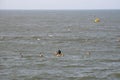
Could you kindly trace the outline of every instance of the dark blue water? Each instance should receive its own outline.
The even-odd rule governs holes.
[[[7,11],[1,10],[0,13],[0,79],[3,80],[120,80],[120,10],[87,10],[59,11],[55,10],[41,11]],[[64,55],[64,57],[57,57],[52,54],[59,49],[60,49]],[[94,23],[95,18],[100,18],[100,22],[96,23]],[[39,55],[40,52],[42,52],[44,56],[42,59]],[[20,56],[20,53],[22,53],[23,57]]]

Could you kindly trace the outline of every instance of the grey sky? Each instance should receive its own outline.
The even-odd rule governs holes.
[[[120,9],[120,0],[0,0],[0,9]]]

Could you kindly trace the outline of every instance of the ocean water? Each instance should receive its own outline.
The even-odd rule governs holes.
[[[0,13],[0,80],[120,80],[120,10],[69,10],[67,11],[63,10],[59,11],[55,10],[28,11],[17,11],[1,10]],[[63,57],[57,57],[52,54],[59,49],[60,49],[64,55]],[[94,23],[94,18],[100,18],[100,23]],[[45,57],[39,57],[40,51]],[[23,57],[19,54],[22,53]]]

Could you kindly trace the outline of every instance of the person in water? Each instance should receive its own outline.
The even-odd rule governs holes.
[[[42,53],[40,51],[40,55],[38,56],[43,57],[44,57]]]
[[[59,51],[55,52],[55,56],[59,57],[64,56],[62,52],[60,51],[62,50],[57,50]]]
[[[21,53],[20,52],[20,57],[23,58],[23,54]]]

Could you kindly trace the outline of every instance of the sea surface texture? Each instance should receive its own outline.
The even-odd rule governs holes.
[[[59,11],[55,10],[28,11],[15,11],[1,10],[0,13],[0,80],[120,80],[120,10],[69,10],[67,11],[63,10]],[[63,57],[56,57],[53,53],[60,49],[64,55]],[[97,17],[101,21],[96,23],[94,21]],[[45,57],[39,57],[41,52]]]

